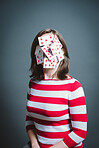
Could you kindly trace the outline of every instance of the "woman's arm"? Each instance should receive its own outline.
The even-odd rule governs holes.
[[[40,148],[39,145],[36,134],[35,129],[35,127],[33,119],[30,115],[28,111],[27,110],[26,121],[26,130],[28,134],[31,144],[31,148]]]
[[[40,148],[37,138],[35,133],[35,129],[31,129],[27,131],[31,144],[31,148]]]
[[[83,89],[81,85],[78,81],[75,81],[72,85],[71,91],[69,95],[69,107],[71,123],[72,127],[72,131],[64,137],[63,141],[61,141],[52,146],[51,148],[71,148],[79,144],[86,138],[87,130],[87,121],[86,104],[85,97]]]
[[[70,148],[71,148],[77,145],[82,145],[82,141],[86,138],[87,130],[87,117],[86,106],[86,102],[84,92],[82,87],[79,81],[75,80],[76,81],[72,84],[71,85],[71,92],[69,94],[69,103],[68,101],[69,105],[70,117],[71,120],[72,130],[69,134],[65,136],[63,140],[66,145]]]
[[[40,148],[37,138],[35,130],[35,127],[33,119],[31,116],[31,114],[27,109],[26,118],[25,124],[26,126],[26,130],[28,134],[29,140],[30,138],[31,148]],[[27,104],[30,97],[31,81],[31,79],[28,86],[27,99]]]

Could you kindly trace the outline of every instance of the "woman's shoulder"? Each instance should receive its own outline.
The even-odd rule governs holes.
[[[29,87],[30,89],[33,84],[35,82],[30,78],[28,83]]]
[[[69,75],[70,79],[71,77],[71,83],[70,81],[71,87],[72,90],[76,90],[77,88],[82,87],[82,85],[80,81],[76,78],[73,77]]]

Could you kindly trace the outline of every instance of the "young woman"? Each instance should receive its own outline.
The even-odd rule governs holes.
[[[30,77],[31,77],[29,84],[29,88],[27,96],[27,105],[26,124],[26,128],[30,141],[32,148],[74,148],[72,147],[80,148],[84,147],[82,141],[86,138],[87,128],[86,102],[84,92],[82,86],[79,81],[72,77],[68,74],[69,70],[69,57],[66,45],[64,39],[58,31],[50,29],[46,29],[39,32],[35,38],[32,44],[31,51],[31,65],[30,69],[32,73]]]

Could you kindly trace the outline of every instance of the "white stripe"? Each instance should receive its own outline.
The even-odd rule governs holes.
[[[31,117],[30,112],[26,111],[26,116],[27,116]]]
[[[28,114],[31,118],[32,117],[39,119],[50,121],[59,121],[63,120],[70,119],[69,114],[64,115],[59,117],[49,117],[35,113],[28,112]]]
[[[30,101],[27,101],[27,106],[33,107],[45,110],[54,111],[60,111],[68,109],[68,105],[63,105],[55,104],[43,103]]]
[[[84,93],[83,89],[84,88],[80,87],[74,91],[69,93],[69,100],[71,100],[75,99],[79,97],[85,96]]]
[[[32,90],[28,87],[27,93],[30,94],[30,90]]]
[[[72,127],[77,128],[82,130],[87,131],[87,122],[84,122],[72,121]]]
[[[68,92],[70,91],[48,91],[38,90],[31,88],[31,90],[30,94],[35,96],[48,97],[62,98],[68,98]]]
[[[82,145],[82,142],[79,143],[81,144],[77,144],[76,146],[73,147],[77,147]]]
[[[34,125],[34,122],[29,120],[30,121],[25,121],[25,125],[27,126],[30,125]]]
[[[79,143],[84,140],[84,139],[79,136],[73,132],[72,131],[69,135],[70,138],[77,143]]]
[[[57,126],[48,126],[39,124],[35,122],[34,123],[36,128],[41,131],[48,132],[52,132],[50,133],[55,132],[63,132],[71,130],[70,129],[70,125],[69,124],[65,125]]]
[[[39,141],[44,144],[54,144],[62,140],[64,138],[58,139],[53,138],[55,139],[48,138],[45,138],[41,136],[37,135]]]
[[[63,84],[74,83],[75,81],[74,77],[73,79],[67,80],[45,80],[37,81],[33,81],[34,83],[44,85],[62,85]]]
[[[86,114],[86,105],[82,105],[80,106],[70,107],[70,113],[73,114]]]

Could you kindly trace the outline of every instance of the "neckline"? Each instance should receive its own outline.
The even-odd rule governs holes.
[[[68,78],[62,80],[60,79],[43,79],[43,81],[61,81],[68,80],[72,79],[72,76],[68,75]]]

